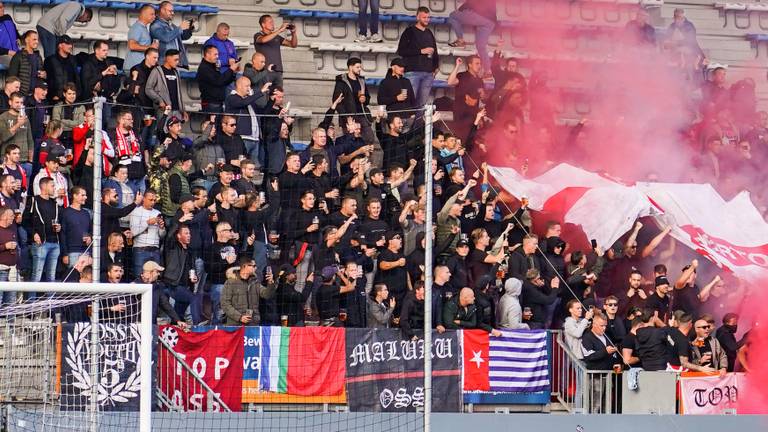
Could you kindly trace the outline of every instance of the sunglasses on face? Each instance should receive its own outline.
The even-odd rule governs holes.
[[[605,306],[608,307],[616,307],[619,305],[616,303],[606,303]]]
[[[701,326],[695,327],[698,329],[709,329],[713,326],[709,325],[705,325],[707,326]]]

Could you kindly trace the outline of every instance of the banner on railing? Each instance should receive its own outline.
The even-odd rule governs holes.
[[[220,327],[226,330],[217,330],[213,327],[195,327],[192,334],[208,336],[191,338],[171,328],[174,340],[179,337],[196,347],[186,346],[200,355],[205,351],[225,350],[228,343],[241,347],[240,359],[230,358],[230,366],[242,361],[241,384],[231,387],[243,393],[232,411],[242,403],[280,403],[284,404],[321,403],[348,403],[351,411],[415,411],[424,407],[423,378],[424,340],[403,340],[399,329],[300,327],[266,327]],[[491,338],[483,330],[433,333],[433,411],[458,412],[467,395],[478,404],[488,396],[499,403],[507,402],[536,404],[548,402],[549,380],[546,331],[505,331],[501,338]],[[242,331],[242,338],[231,337],[224,339],[210,336],[213,331],[228,333],[224,331]],[[229,400],[234,403],[234,393],[228,393]],[[463,389],[461,372],[465,373]]]
[[[247,327],[245,331],[244,348],[243,403],[344,403],[346,399],[344,392],[345,366],[344,362],[345,348],[345,333],[343,328],[313,327],[266,327]]]
[[[433,397],[432,410],[440,412],[459,412],[462,403],[460,381],[460,354],[458,332],[450,331],[441,334],[433,331],[433,342],[431,350],[424,346],[424,339],[410,340],[403,340],[400,329],[346,329],[347,388],[349,395],[349,411],[400,412],[413,412],[424,407],[424,352],[432,352],[432,378]]]
[[[722,377],[718,375],[710,376],[696,372],[681,373],[680,381],[681,401],[682,399],[681,413],[693,415],[722,415],[728,410],[735,410],[737,407],[739,387],[744,374],[734,373],[729,373]]]
[[[141,378],[139,349],[140,335],[138,324],[114,323],[98,324],[99,340],[98,375],[96,384],[92,381],[91,370],[91,336],[92,324],[88,322],[64,324],[61,327],[61,339],[57,346],[57,365],[63,410],[83,410],[89,407],[91,395],[95,389],[99,408],[103,411],[138,411]]]
[[[211,389],[231,411],[241,411],[241,402],[243,377],[244,327],[236,328],[231,331],[217,329],[203,332],[181,332],[172,327],[165,327],[161,329],[161,334],[176,353],[182,357],[184,361]],[[183,407],[185,411],[223,411],[223,407],[214,401],[213,406],[208,406],[208,395],[176,359],[169,355],[162,354],[162,347],[158,371],[160,388],[167,392],[167,395],[175,406]]]

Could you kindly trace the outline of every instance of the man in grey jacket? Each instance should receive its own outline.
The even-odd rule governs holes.
[[[47,11],[39,20],[36,27],[44,53],[44,57],[56,54],[57,38],[65,35],[75,22],[87,23],[92,19],[93,13],[91,9],[85,7],[82,3],[74,1],[71,1],[59,4]]]
[[[258,326],[260,322],[259,304],[261,298],[268,299],[274,297],[276,286],[272,274],[268,272],[265,277],[268,286],[261,285],[255,276],[256,266],[255,262],[252,258],[244,256],[238,260],[238,266],[227,270],[227,280],[224,285],[221,296],[221,307],[225,317],[225,325],[229,326],[238,325]]]
[[[509,278],[505,283],[505,291],[499,301],[497,308],[498,326],[503,329],[529,329],[528,325],[522,322],[524,317],[519,301],[519,297],[522,292],[522,281],[515,278]]]
[[[155,67],[149,74],[145,90],[146,94],[155,104],[157,111],[156,115],[159,119],[163,114],[168,106],[172,109],[167,118],[174,116],[182,118],[187,122],[189,119],[188,114],[184,108],[182,92],[180,86],[181,79],[177,69],[179,62],[179,51],[175,49],[170,49],[165,52],[164,61],[162,65]]]

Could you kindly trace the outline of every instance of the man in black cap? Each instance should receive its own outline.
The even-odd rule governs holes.
[[[46,58],[44,62],[44,68],[46,72],[49,87],[48,98],[51,102],[57,102],[61,100],[64,85],[70,82],[75,84],[77,89],[82,89],[79,75],[77,72],[77,64],[72,54],[73,46],[73,41],[68,35],[58,37],[56,53]]]
[[[160,144],[171,160],[174,161],[180,157],[185,152],[185,148],[181,141],[181,132],[183,125],[185,122],[183,118],[169,113],[167,108],[164,115],[160,120],[163,126],[162,130],[158,130],[157,138],[158,138]]]
[[[234,175],[236,168],[230,164],[224,164],[219,170],[219,181],[213,184],[213,185],[209,191],[208,205],[214,203],[216,198],[225,187],[231,187],[234,179]]]
[[[668,295],[670,284],[667,278],[663,276],[660,276],[655,279],[655,292],[649,296],[646,302],[646,308],[652,311],[654,315],[654,320],[656,324],[662,326],[666,325],[667,320],[670,316],[670,299]]]
[[[405,62],[399,57],[392,60],[390,64],[390,69],[380,84],[377,97],[377,102],[381,105],[385,105],[388,112],[409,110],[414,107],[415,97],[413,89],[409,80],[404,78],[405,68]],[[400,117],[409,117],[410,113],[395,113]]]

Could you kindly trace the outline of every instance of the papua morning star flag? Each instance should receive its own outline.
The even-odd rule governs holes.
[[[303,328],[271,327],[261,327],[260,377],[259,382],[260,390],[302,396],[320,396],[339,395],[344,391],[345,369],[345,336],[343,328],[310,327]]]
[[[550,387],[548,365],[547,332],[534,330],[502,330],[502,336],[494,337],[481,330],[463,330],[464,381],[463,386],[464,391],[519,392],[534,392],[549,391]]]

